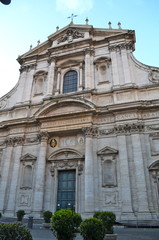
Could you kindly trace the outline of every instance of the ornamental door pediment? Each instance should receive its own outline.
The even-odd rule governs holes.
[[[118,152],[119,151],[113,148],[111,148],[107,146],[105,147],[96,153],[98,154],[96,155],[104,155],[102,156],[107,155],[114,155],[115,153],[115,156]]]

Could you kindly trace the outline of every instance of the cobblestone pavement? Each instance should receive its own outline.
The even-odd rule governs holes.
[[[130,228],[119,227],[115,228],[115,233],[117,233],[117,240],[159,240],[159,228]],[[32,234],[33,238],[33,240],[54,240],[56,239],[53,235],[51,231],[38,226],[34,226],[33,229],[30,230]],[[76,240],[82,240],[82,238],[79,234],[76,238]]]

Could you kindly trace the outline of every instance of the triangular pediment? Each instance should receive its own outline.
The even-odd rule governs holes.
[[[102,28],[95,28],[94,29],[92,25],[85,25],[69,24],[61,29],[57,29],[57,31],[49,36],[48,35],[48,40],[42,43],[38,42],[36,47],[30,48],[30,50],[17,59],[19,63],[23,63],[23,58],[33,57],[38,55],[42,55],[46,54],[47,55],[51,48],[55,48],[59,47],[63,45],[69,44],[73,42],[80,41],[88,39],[97,40],[101,40],[110,37],[116,36],[130,32],[129,30],[122,29]],[[131,34],[134,34],[132,30]]]
[[[24,155],[19,159],[22,161],[34,161],[38,158],[37,157],[31,154],[28,153]]]
[[[118,150],[114,149],[115,148],[111,148],[107,146],[105,147],[99,151],[98,150],[97,155],[111,155],[118,154]]]

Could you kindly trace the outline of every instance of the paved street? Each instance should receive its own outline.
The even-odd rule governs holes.
[[[159,240],[159,228],[130,228],[116,227],[115,230],[118,236],[117,240]],[[34,226],[32,230],[31,228],[32,237],[33,235],[33,240],[55,240],[55,238],[50,230],[44,229],[42,227],[38,226]],[[76,240],[82,240],[82,237],[78,235],[76,238]]]

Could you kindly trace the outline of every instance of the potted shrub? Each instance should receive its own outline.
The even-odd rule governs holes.
[[[50,211],[44,211],[43,213],[44,221],[43,226],[46,228],[50,228],[51,227],[51,223],[49,222],[51,222],[52,212]]]
[[[25,214],[25,211],[23,210],[19,210],[16,212],[17,216],[17,221],[20,221],[21,222]]]
[[[57,239],[58,240],[73,240],[75,237],[81,222],[82,222],[82,219],[80,215],[70,209],[63,209],[56,211],[52,217],[51,221],[52,223],[52,229],[53,233]]]
[[[0,239],[7,240],[23,239],[24,240],[33,240],[32,236],[29,230],[25,227],[23,225],[14,223],[10,223],[6,224],[2,223],[1,225],[0,223]]]
[[[81,223],[80,228],[80,233],[84,240],[103,240],[105,233],[105,231],[102,220],[95,218],[89,218],[87,219],[86,219]]]
[[[96,213],[95,211],[94,217],[100,219],[103,223],[105,231],[105,238],[103,239],[108,240],[113,240],[117,239],[117,234],[114,234],[113,225],[114,225],[116,220],[116,216],[113,212],[109,211],[97,211]]]

